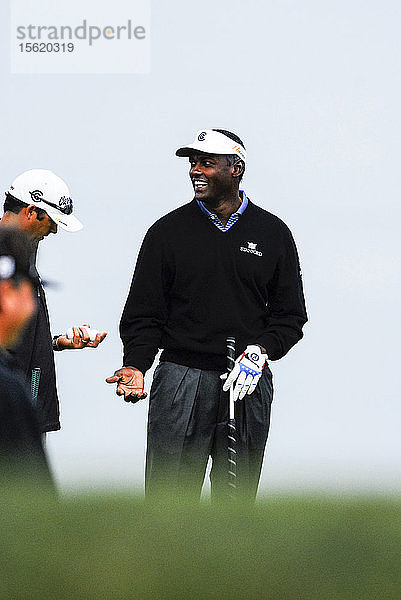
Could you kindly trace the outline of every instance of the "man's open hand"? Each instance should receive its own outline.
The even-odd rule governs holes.
[[[106,382],[110,384],[117,383],[116,394],[120,396],[124,396],[124,401],[135,403],[147,397],[147,393],[143,391],[144,385],[144,377],[141,371],[132,367],[123,367],[116,371],[113,376],[107,378]]]

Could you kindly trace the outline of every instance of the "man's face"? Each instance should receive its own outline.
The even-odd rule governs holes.
[[[212,206],[217,204],[227,196],[232,193],[235,183],[233,177],[233,169],[228,163],[226,155],[221,155],[201,153],[194,153],[189,157],[190,167],[189,173],[194,190],[196,199]]]
[[[33,207],[28,207],[27,218],[25,222],[25,229],[29,235],[37,241],[41,241],[45,237],[51,233],[57,233],[57,225],[44,210]]]
[[[3,340],[2,344],[7,348],[12,348],[18,341],[21,333],[29,320],[36,310],[36,303],[33,291],[33,286],[29,281],[25,280],[18,284],[10,280],[0,282],[0,301],[1,305],[0,318],[2,320],[3,336]]]

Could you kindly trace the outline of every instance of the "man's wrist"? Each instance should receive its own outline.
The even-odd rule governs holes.
[[[262,353],[267,355],[267,351],[264,347],[259,344],[254,344],[259,347]]]
[[[59,351],[63,350],[58,346],[58,339],[62,336],[60,335],[54,335],[52,339],[52,347],[54,351]]]

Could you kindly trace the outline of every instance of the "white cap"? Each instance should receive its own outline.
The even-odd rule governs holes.
[[[217,154],[230,155],[237,154],[246,163],[246,150],[242,145],[236,142],[226,135],[211,129],[206,129],[198,131],[194,142],[186,146],[179,148],[176,152],[176,156],[182,157],[189,156],[196,150],[202,152],[210,154]]]
[[[44,210],[55,223],[64,229],[70,232],[76,232],[82,229],[83,225],[76,217],[72,215],[73,205],[69,189],[64,181],[51,171],[40,169],[33,169],[25,172],[18,176],[13,182],[8,191],[9,194],[28,205],[34,205]]]

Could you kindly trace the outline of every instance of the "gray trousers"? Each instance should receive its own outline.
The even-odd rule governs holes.
[[[222,392],[222,382],[217,371],[205,371],[163,361],[156,368],[150,393],[146,463],[145,488],[147,497],[160,494],[164,496],[170,492],[176,496],[181,493],[199,498],[204,480],[208,459],[212,457],[212,466],[210,474],[212,500],[224,500],[228,493],[228,453],[227,449],[228,409],[228,392]],[[267,365],[254,392],[235,404],[237,436],[237,492],[244,500],[254,501],[257,491],[270,422],[271,403],[273,397],[272,374]]]

